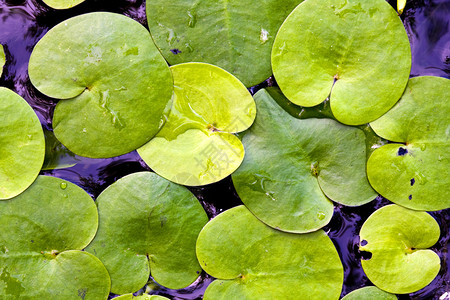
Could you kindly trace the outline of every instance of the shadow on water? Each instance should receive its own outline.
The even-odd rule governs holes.
[[[0,0],[0,44],[4,45],[7,61],[0,82],[0,86],[8,87],[22,96],[35,110],[44,128],[50,131],[53,110],[57,100],[47,97],[39,92],[31,85],[27,71],[28,60],[35,44],[53,26],[66,19],[79,14],[96,11],[108,11],[124,14],[146,26],[145,7],[145,0],[89,0],[72,9],[60,11],[53,10],[37,0]],[[402,18],[410,39],[413,59],[411,76],[430,75],[450,78],[450,0],[408,0]],[[375,201],[360,207],[347,207],[336,204],[334,216],[331,221],[324,229],[329,235],[339,252],[344,268],[344,278],[343,295],[363,286],[372,285],[362,270],[360,260],[365,257],[358,249],[360,228],[369,215],[377,209],[390,202],[379,196]],[[108,186],[123,176],[136,172],[150,170],[135,151],[118,157],[107,159],[91,159],[75,156],[77,163],[73,166],[60,169],[42,171],[41,174],[55,176],[73,182],[87,191],[94,199]],[[448,225],[450,221],[449,210],[430,213],[440,224],[442,234],[438,242],[432,249],[440,255],[442,264],[441,272],[429,286],[415,293],[408,295],[400,295],[398,299],[438,299],[450,290],[449,259],[448,255],[450,238]],[[203,187],[190,188],[205,208],[210,218],[231,207],[242,204],[235,191],[230,176],[217,183]],[[214,279],[203,272],[197,281],[189,287],[181,290],[172,290],[162,287],[150,280],[148,287],[153,293],[167,296],[173,299],[201,299],[206,287]],[[261,88],[269,86],[276,86],[276,82],[271,78],[263,83],[249,89],[252,94]],[[391,5],[395,6],[396,1],[390,0]]]

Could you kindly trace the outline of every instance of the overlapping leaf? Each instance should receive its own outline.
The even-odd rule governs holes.
[[[97,210],[93,201],[86,192],[73,184],[54,177],[40,176],[25,192],[10,200],[0,202],[0,274],[0,299],[90,299],[94,300],[107,299],[110,287],[110,281],[108,273],[100,261],[91,254],[81,251],[92,239],[96,233],[98,222]]]
[[[16,196],[22,192],[31,185],[38,175],[44,161],[45,149],[45,145],[44,136],[40,122],[33,110],[24,99],[12,91],[8,89],[0,87],[0,192],[0,199],[8,199]]]
[[[196,198],[185,188],[172,183],[151,172],[140,172],[124,177],[113,184],[100,194],[97,200],[100,221],[99,230],[94,240],[86,250],[95,255],[104,263],[111,277],[112,284],[111,291],[118,294],[135,292],[141,288],[147,283],[150,273],[159,284],[175,289],[185,287],[195,281],[201,270],[195,255],[195,243],[198,234],[207,221],[206,214]]]
[[[276,37],[272,52],[272,66],[275,77],[283,93],[294,103],[303,106],[314,106],[320,104],[330,95],[331,108],[336,118],[344,124],[355,125],[363,124],[374,120],[390,109],[400,97],[408,81],[411,65],[411,58],[409,41],[402,23],[395,10],[385,0],[327,0],[323,1],[307,0],[298,6],[282,25]]]
[[[244,148],[239,139],[233,134],[247,129],[253,122],[256,114],[254,101],[250,94],[240,81],[227,72],[217,67],[202,63],[188,63],[170,67],[173,73],[175,88],[172,110],[166,123],[160,132],[149,143],[138,149],[138,153],[155,172],[167,179],[183,185],[195,186],[208,184],[219,181],[229,175],[238,168],[244,158]]]
[[[412,293],[428,285],[440,271],[440,259],[438,255],[428,248],[432,246],[438,241],[440,233],[439,225],[428,213],[410,210],[396,205],[389,205],[378,210],[369,217],[363,225],[360,232],[360,238],[361,242],[360,251],[366,251],[372,254],[370,260],[362,260],[362,266],[367,276],[377,287],[391,293],[401,294]]]
[[[103,12],[97,12],[74,17],[59,24],[50,30],[36,45],[31,55],[29,66],[29,73],[32,84],[43,93],[51,97],[62,99],[56,106],[53,119],[53,127],[56,137],[70,150],[78,155],[99,158],[117,156],[136,149],[148,141],[161,127],[165,118],[163,114],[172,94],[173,84],[169,68],[153,42],[148,31],[136,21],[121,15]]]
[[[388,293],[374,286],[367,286],[369,287],[364,287],[353,291],[341,299],[343,300],[397,300],[397,297],[393,294]]]
[[[292,117],[274,102],[266,90],[261,90],[255,96],[258,114],[254,124],[245,134],[242,141],[246,150],[246,156],[241,166],[232,176],[235,188],[245,205],[261,220],[272,227],[291,232],[309,232],[325,226],[333,215],[333,204],[328,198],[343,204],[353,206],[361,205],[374,199],[376,195],[368,183],[365,172],[366,158],[365,137],[361,130],[343,125],[331,119],[310,119],[300,120]]]
[[[295,295],[305,299],[338,299],[341,291],[343,280],[343,268],[336,250],[332,242],[323,231],[300,235],[282,232],[271,228],[265,225],[256,218],[243,205],[226,211],[209,222],[200,233],[197,243],[197,256],[202,267],[205,271],[217,279],[209,285],[203,299],[291,299]]]
[[[450,80],[437,77],[424,76],[411,79],[401,99],[396,106],[383,116],[370,124],[377,134],[396,143],[386,145],[375,151],[371,156],[368,162],[367,170],[370,183],[380,194],[397,204],[413,209],[431,211],[444,209],[450,207],[450,187],[447,174],[450,161],[449,149],[450,123],[450,105],[447,98],[450,87]]]
[[[242,0],[205,0],[191,1],[177,0],[168,2],[164,0],[146,1],[148,22],[153,38],[165,57],[171,65],[187,62],[204,62],[213,64],[223,68],[237,77],[248,87],[255,85],[265,80],[272,74],[270,62],[270,53],[275,35],[283,21],[288,15],[302,0],[262,0],[258,1]]]
[[[86,0],[43,0],[44,3],[51,7],[55,9],[68,9],[73,7],[85,1]]]

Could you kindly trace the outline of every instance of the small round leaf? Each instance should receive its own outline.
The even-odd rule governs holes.
[[[341,299],[343,300],[397,300],[397,298],[394,294],[388,293],[374,286],[367,286],[369,287],[364,287],[353,291]]]
[[[9,199],[18,195],[31,185],[38,175],[43,164],[45,153],[45,143],[43,131],[39,120],[35,113],[25,100],[11,90],[0,87],[0,199]]]
[[[198,234],[208,219],[203,209],[196,198],[184,187],[172,183],[151,172],[139,172],[123,177],[101,193],[97,200],[100,222],[98,233],[93,241],[86,250],[95,255],[104,263],[111,277],[112,286],[111,291],[118,294],[135,292],[144,286],[147,282],[151,271],[153,277],[159,284],[174,289],[184,288],[196,280],[201,270],[195,255],[195,244]]]
[[[203,299],[292,299],[292,292],[306,299],[339,299],[343,282],[343,268],[337,252],[333,244],[326,234],[322,231],[299,235],[279,231],[267,226],[254,217],[254,215],[243,206],[238,206],[226,211],[215,218],[206,225],[200,233],[197,243],[197,256],[202,267],[206,272],[217,279],[209,285]]]
[[[270,53],[275,35],[283,21],[288,15],[302,0],[262,0],[258,1],[242,0],[217,0],[195,1],[174,0],[169,2],[164,0],[146,1],[148,22],[153,38],[165,57],[171,65],[187,62],[206,62],[222,67],[237,77],[248,87],[258,84],[271,76]]]
[[[62,22],[54,27],[37,43],[30,57],[29,70],[30,79],[35,87],[43,93],[51,97],[62,99],[56,106],[53,118],[53,127],[56,137],[71,151],[81,156],[97,158],[113,157],[132,151],[146,143],[161,127],[165,119],[164,112],[172,94],[173,84],[169,68],[153,42],[148,31],[136,21],[122,15],[103,12],[97,12],[77,16]]]
[[[438,255],[428,248],[434,245],[439,239],[440,231],[438,223],[428,213],[410,210],[396,205],[388,205],[374,212],[366,221],[361,228],[360,235],[361,244],[360,251],[370,252],[373,256],[368,260],[362,260],[362,266],[367,276],[377,287],[390,293],[403,294],[415,292],[429,284],[440,271],[440,260]]]
[[[85,1],[86,0],[43,0],[44,3],[50,7],[56,9],[68,9],[73,7]]]
[[[411,79],[400,101],[387,113],[370,125],[378,135],[392,141],[406,144],[388,144],[378,149],[370,156],[367,166],[368,177],[371,184],[380,194],[395,203],[416,210],[434,211],[450,208],[450,187],[447,175],[450,159],[449,149],[450,121],[450,106],[447,96],[450,89],[450,80],[438,77],[425,76]]]
[[[5,54],[4,50],[3,45],[0,44],[0,78],[1,76],[3,71],[3,67],[4,67],[6,61]]]
[[[326,0],[322,1],[306,0],[299,5],[289,16],[282,25],[276,37],[272,51],[272,66],[275,77],[282,91],[293,103],[304,106],[314,106],[320,104],[330,95],[331,108],[336,119],[345,124],[354,125],[362,124],[375,120],[389,110],[399,99],[408,81],[411,65],[410,44],[401,20],[394,9],[385,0]]]
[[[369,185],[365,172],[366,160],[365,136],[361,130],[343,125],[331,119],[309,119],[301,120],[294,118],[282,109],[264,89],[255,95],[258,113],[255,123],[245,134],[242,141],[246,150],[246,156],[241,166],[232,176],[235,188],[244,204],[261,220],[270,226],[284,231],[302,233],[316,230],[326,225],[333,216],[333,204],[328,198],[345,205],[355,206],[364,204],[374,199],[376,194]]]
[[[95,204],[88,194],[76,185],[54,177],[39,176],[36,180],[28,189],[18,196],[12,199],[0,202],[0,246],[0,298],[5,299],[107,299],[110,287],[110,280],[107,271],[101,262],[92,255],[81,251],[93,238],[96,232],[98,223],[98,216]]]
[[[160,132],[149,143],[138,149],[138,153],[149,166],[157,173],[167,179],[180,184],[191,186],[204,185],[219,181],[229,175],[238,168],[244,158],[244,149],[242,143],[233,133],[244,131],[253,123],[256,112],[254,101],[250,94],[240,81],[224,70],[212,65],[201,63],[187,63],[171,67],[174,79],[175,91],[172,108],[168,120]]]

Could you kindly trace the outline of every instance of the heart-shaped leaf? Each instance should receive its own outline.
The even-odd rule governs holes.
[[[272,52],[272,66],[276,80],[284,94],[294,103],[303,106],[314,106],[320,104],[330,95],[331,108],[337,120],[345,124],[354,125],[362,124],[375,120],[389,110],[399,99],[408,81],[411,65],[410,45],[405,29],[395,10],[385,0],[326,0],[320,1],[306,0],[297,7],[284,22],[276,36]]]
[[[43,131],[39,120],[33,110],[24,99],[12,91],[6,88],[0,87],[0,190],[0,199],[8,199],[16,196],[22,192],[31,185],[38,175],[44,161],[45,149],[45,143]]]
[[[12,199],[0,202],[0,246],[0,298],[5,299],[107,299],[110,287],[109,275],[101,262],[91,254],[81,251],[93,238],[96,232],[98,223],[98,217],[95,204],[88,194],[74,184],[53,177],[39,176],[36,180],[28,189],[18,196]]]
[[[378,149],[373,153],[368,161],[367,170],[370,183],[380,194],[395,203],[412,209],[432,211],[450,208],[450,188],[447,175],[450,158],[448,150],[450,146],[449,138],[450,134],[450,105],[447,99],[448,92],[450,88],[450,80],[438,77],[425,76],[411,79],[400,101],[385,115],[370,124],[377,134],[389,140],[403,144],[388,144]]]
[[[123,177],[101,193],[97,200],[100,221],[99,230],[94,240],[85,251],[95,254],[104,263],[111,277],[112,286],[111,291],[118,294],[135,292],[144,286],[147,282],[151,271],[152,276],[159,284],[176,289],[185,287],[196,280],[201,270],[195,255],[195,244],[198,234],[208,219],[202,207],[194,196],[186,188],[172,183],[151,172],[139,172]]]
[[[146,1],[148,22],[153,38],[165,57],[171,65],[187,62],[206,62],[222,67],[237,77],[248,87],[258,84],[271,76],[270,53],[275,35],[283,21],[288,15],[302,0],[264,0],[258,1],[242,0],[238,1],[220,0],[194,1],[175,0],[168,2],[164,0]]]
[[[353,291],[341,299],[343,300],[397,300],[397,297],[393,294],[388,293],[374,286],[367,286],[369,287],[364,287]]]
[[[291,232],[310,232],[325,226],[333,215],[333,204],[328,198],[345,205],[355,206],[364,204],[374,199],[376,194],[369,185],[365,172],[366,160],[365,136],[361,130],[343,125],[331,119],[310,119],[300,120],[292,117],[279,106],[265,90],[261,90],[255,96],[258,113],[254,124],[245,134],[242,141],[246,150],[246,156],[241,166],[232,176],[235,188],[244,204],[263,222],[275,228]]]
[[[169,68],[153,42],[149,33],[142,25],[127,17],[113,13],[97,12],[74,17],[59,24],[50,30],[36,45],[31,55],[29,66],[29,75],[34,86],[43,93],[51,97],[62,99],[56,106],[53,119],[53,127],[56,137],[70,150],[78,155],[97,158],[112,157],[132,151],[141,146],[157,133],[165,120],[164,111],[172,95],[173,85]]]
[[[86,0],[41,0],[47,5],[55,9],[66,9],[71,8],[85,1]]]
[[[250,94],[240,81],[224,70],[212,65],[201,63],[187,63],[171,67],[174,79],[175,91],[172,108],[168,120],[157,136],[137,151],[145,162],[157,173],[167,179],[183,185],[193,186],[204,185],[219,181],[229,175],[238,168],[244,158],[244,149],[242,143],[233,133],[244,131],[253,123],[256,113],[254,101]]]
[[[337,252],[332,242],[322,230],[315,232],[301,235],[282,232],[269,227],[261,222],[242,205],[228,210],[218,216],[208,223],[200,233],[197,243],[197,256],[202,267],[207,273],[218,279],[209,285],[203,299],[291,299],[293,294],[298,295],[305,299],[338,299],[340,294],[343,282],[343,268]]]
[[[377,287],[391,293],[401,294],[412,293],[426,286],[433,280],[440,270],[440,260],[438,255],[428,248],[434,245],[439,239],[440,231],[438,223],[427,213],[410,210],[396,205],[388,205],[374,212],[363,225],[360,232],[360,251],[366,251],[372,254],[370,260],[362,260],[362,266],[367,276]]]

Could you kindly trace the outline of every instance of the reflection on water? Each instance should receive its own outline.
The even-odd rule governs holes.
[[[53,26],[66,19],[79,14],[96,11],[107,11],[125,14],[146,26],[145,7],[145,0],[87,0],[82,4],[69,10],[57,11],[47,7],[39,0],[0,0],[0,43],[4,45],[7,60],[3,75],[0,80],[0,85],[10,88],[25,98],[35,110],[44,128],[51,129],[51,119],[56,100],[46,97],[32,87],[27,72],[28,61],[32,50],[37,41]],[[450,77],[450,0],[408,0],[402,17],[410,38],[413,58],[412,76],[427,75]],[[380,197],[374,201],[363,206],[354,208],[337,205],[331,222],[325,229],[337,248],[344,266],[345,277],[342,296],[359,287],[371,284],[362,270],[360,261],[361,255],[358,250],[359,239],[358,234],[363,223],[373,211],[390,202]],[[95,198],[108,186],[120,178],[128,174],[149,169],[135,151],[115,158],[107,159],[90,159],[74,156],[78,162],[72,167],[41,172],[41,174],[56,176],[79,185]],[[424,289],[410,295],[401,295],[398,299],[437,299],[450,290],[450,277],[448,270],[450,259],[448,254],[450,210],[431,213],[437,220],[441,227],[442,234],[440,240],[432,249],[438,252],[442,260],[442,268],[436,279]],[[210,218],[231,207],[241,204],[229,177],[220,182],[208,186],[190,189],[197,197],[205,208]],[[172,290],[161,287],[154,283],[149,286],[154,292],[175,299],[201,299],[205,288],[213,279],[202,272],[200,279],[188,288],[180,290]],[[272,79],[250,89],[253,95],[258,89],[268,86],[276,86],[276,82]],[[390,0],[391,5],[396,6],[396,1]],[[62,149],[55,144],[55,149]],[[62,150],[58,155],[68,150]]]

